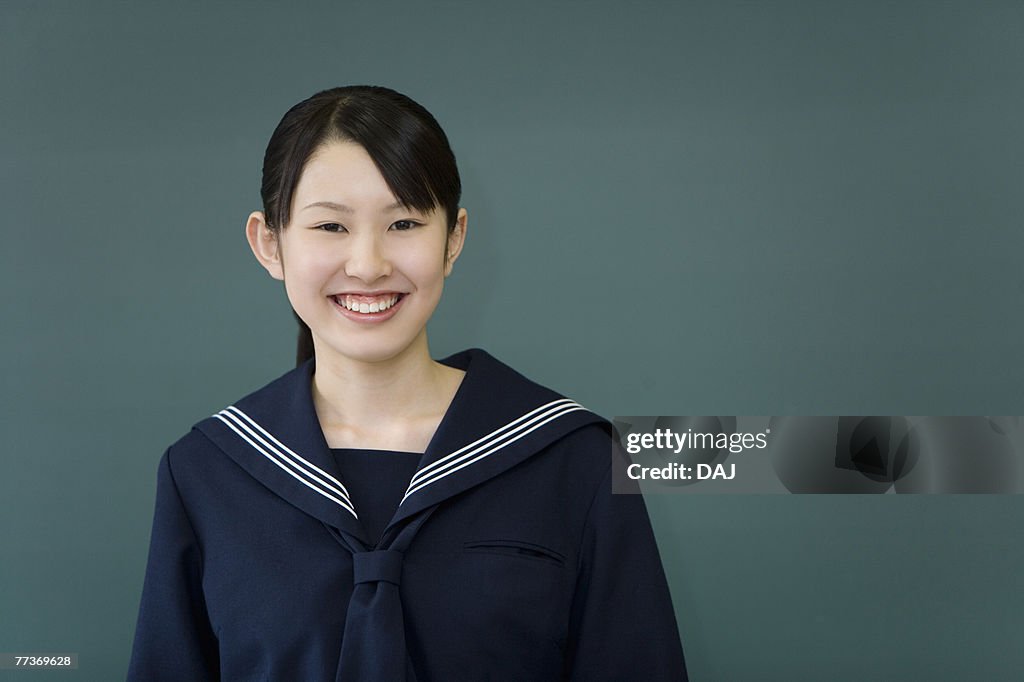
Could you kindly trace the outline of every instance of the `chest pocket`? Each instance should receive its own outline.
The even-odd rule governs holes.
[[[550,548],[533,543],[511,540],[496,539],[490,540],[466,541],[463,546],[463,551],[469,553],[487,553],[522,559],[538,561],[560,568],[565,567],[565,559],[564,555]]]

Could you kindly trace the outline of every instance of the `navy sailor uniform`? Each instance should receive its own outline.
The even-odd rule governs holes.
[[[613,456],[608,422],[571,401],[529,380],[480,349],[469,349],[440,362],[467,372],[382,535],[369,537],[317,420],[311,390],[313,359],[198,424],[165,452],[159,463],[153,528],[128,680],[294,680],[356,682],[609,680],[686,681],[685,663],[667,585],[642,496],[612,493],[612,468],[625,465],[620,450]]]

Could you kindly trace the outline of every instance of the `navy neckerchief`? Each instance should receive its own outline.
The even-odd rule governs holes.
[[[320,520],[340,543],[353,554],[354,587],[347,614],[337,681],[388,682],[414,678],[407,657],[399,589],[403,554],[419,529],[439,503],[506,471],[572,431],[603,419],[572,401],[533,382],[480,349],[469,349],[440,361],[467,373],[426,449],[399,506],[376,547],[367,537],[321,430],[312,399],[313,359],[195,426],[254,478],[302,511]]]

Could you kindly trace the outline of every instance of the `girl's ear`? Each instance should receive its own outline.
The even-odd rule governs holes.
[[[468,221],[468,215],[465,208],[460,208],[457,215],[455,227],[448,233],[446,247],[444,273],[446,277],[450,275],[455,261],[461,252],[465,239]]]
[[[272,277],[278,280],[284,280],[284,273],[280,255],[280,247],[278,235],[268,227],[263,211],[255,211],[250,214],[247,221],[245,231],[248,242],[256,258]]]

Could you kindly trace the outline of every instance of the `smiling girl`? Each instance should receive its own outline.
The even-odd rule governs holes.
[[[425,329],[466,240],[468,222],[456,163],[443,130],[425,109],[400,93],[372,85],[325,90],[289,109],[270,139],[263,166],[262,209],[249,215],[245,232],[256,259],[284,287],[300,326],[297,368],[199,423],[161,457],[150,551],[128,679],[132,680],[327,680],[396,682],[411,680],[686,680],[686,672],[668,589],[641,495],[612,494],[613,449],[607,421],[522,376],[479,348],[434,361]]]

